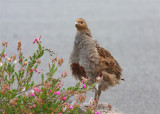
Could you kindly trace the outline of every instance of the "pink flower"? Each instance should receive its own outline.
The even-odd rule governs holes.
[[[85,81],[81,81],[82,85],[84,82]]]
[[[58,114],[62,114],[62,112],[61,112]]]
[[[66,97],[63,97],[62,100],[65,101],[66,99]]]
[[[37,88],[34,88],[34,91],[37,91]]]
[[[48,94],[52,92],[52,91],[51,89],[48,93],[47,91],[47,95],[50,95]],[[57,95],[56,92],[55,95]]]
[[[83,88],[86,88],[86,86],[87,85],[83,84]]]
[[[33,43],[33,44],[39,40],[36,38]]]
[[[33,93],[31,93],[31,96],[35,97],[35,94]]]
[[[34,69],[29,70],[32,72]]]
[[[39,43],[41,39],[41,35],[39,38],[35,38],[34,42],[33,43],[33,44],[37,42],[38,43]]]
[[[35,109],[36,105],[36,104],[34,104],[33,106]]]
[[[40,92],[39,88],[34,88],[34,91],[38,93]]]
[[[96,111],[95,114],[100,114],[100,112],[98,111]]]
[[[40,74],[40,72],[37,73]]]
[[[70,104],[69,109],[72,109],[74,107],[71,105]]]
[[[37,92],[38,93],[41,91],[38,89]]]
[[[16,98],[15,101],[18,101],[18,98]]]
[[[56,95],[60,95],[60,91],[58,91],[54,94]]]
[[[7,54],[3,54],[2,58],[3,56],[5,59],[6,55]]]
[[[35,72],[37,72],[37,69],[35,69]]]

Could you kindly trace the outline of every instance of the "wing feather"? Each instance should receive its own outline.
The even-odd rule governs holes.
[[[99,44],[96,45],[96,46],[99,56],[99,58],[105,67],[105,69],[104,69],[107,73],[111,74],[115,74],[118,80],[119,78],[120,80],[122,73],[122,69],[119,64],[113,57],[110,53],[110,52],[105,49],[104,48],[99,46]]]

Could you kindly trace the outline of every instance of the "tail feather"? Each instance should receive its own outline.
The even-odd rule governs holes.
[[[103,81],[106,83],[108,84],[106,85],[113,86],[117,84],[119,84],[121,79],[118,79],[115,74],[110,74],[106,72],[101,73],[103,74]]]
[[[126,80],[122,78],[121,80],[125,81]]]

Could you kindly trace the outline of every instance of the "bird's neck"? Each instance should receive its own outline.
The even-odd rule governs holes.
[[[77,29],[77,34],[82,35],[86,35],[92,37],[91,32],[88,27],[85,29]]]
[[[82,41],[89,39],[92,39],[92,36],[90,30],[88,29],[89,30],[77,31],[77,33],[75,39],[75,45],[77,45]]]

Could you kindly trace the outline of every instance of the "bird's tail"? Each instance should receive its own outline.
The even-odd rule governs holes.
[[[125,79],[123,77],[121,80],[125,81]]]
[[[121,79],[117,78],[115,74],[110,74],[106,72],[103,72],[103,81],[109,85],[109,86],[113,86],[117,84],[119,84]]]

